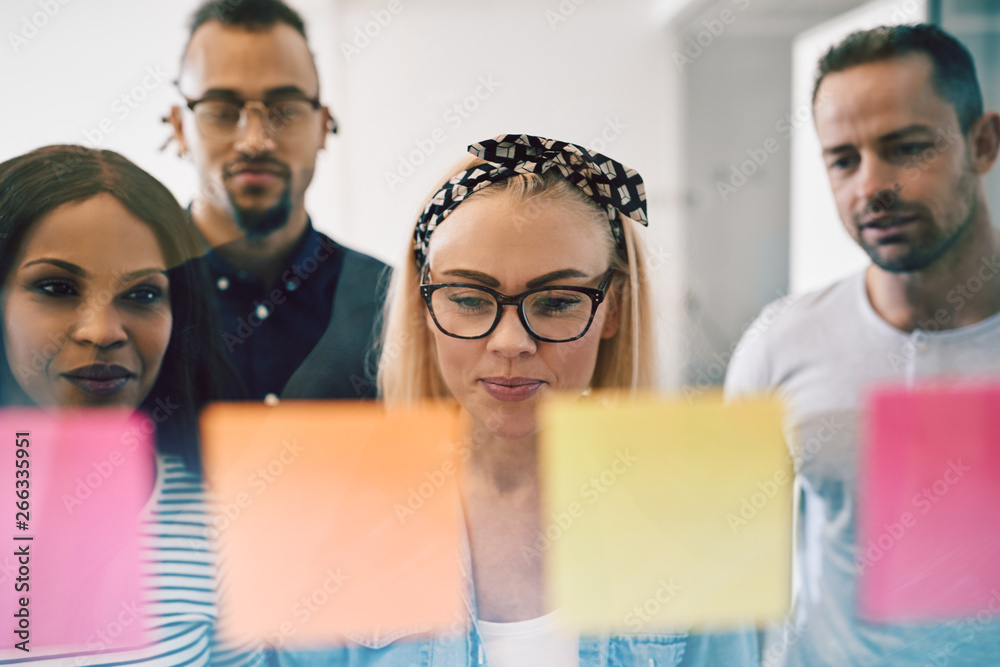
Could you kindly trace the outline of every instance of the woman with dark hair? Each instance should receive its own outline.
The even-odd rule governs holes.
[[[150,229],[158,244],[166,265],[172,323],[169,341],[156,382],[138,407],[148,412],[171,410],[170,419],[163,418],[158,428],[159,451],[180,456],[192,470],[200,469],[196,445],[197,413],[209,400],[240,397],[239,381],[225,360],[206,270],[200,261],[190,261],[202,255],[199,237],[173,195],[157,180],[117,153],[67,145],[44,147],[0,164],[0,284],[7,286],[24,239],[38,221],[63,205],[110,197]],[[7,405],[32,402],[11,373],[19,371],[23,374],[37,369],[4,356],[9,363],[0,364],[0,403]],[[95,230],[95,244],[112,240],[99,238]]]
[[[208,401],[240,398],[239,383],[224,357],[206,272],[199,260],[199,238],[173,195],[153,177],[115,152],[72,146],[48,146],[0,163],[0,284],[2,288],[0,339],[0,406],[25,405],[51,410],[72,407],[125,407],[149,414],[142,428],[148,432],[156,422],[156,476],[143,519],[151,645],[135,648],[108,646],[100,641],[87,649],[115,650],[106,660],[121,662],[158,660],[156,664],[208,664],[215,620],[214,567],[210,556],[201,490],[197,429],[198,412]],[[49,664],[44,649],[32,649],[33,664]],[[103,654],[86,657],[86,664],[101,664]],[[50,655],[54,663],[67,658]]]

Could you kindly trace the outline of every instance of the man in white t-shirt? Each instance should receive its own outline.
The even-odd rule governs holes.
[[[981,177],[994,165],[1000,144],[1000,115],[985,112],[971,56],[955,39],[932,25],[881,27],[849,36],[821,58],[813,99],[815,122],[838,211],[848,233],[872,259],[868,268],[828,287],[765,310],[738,346],[726,378],[726,396],[772,391],[787,401],[789,438],[800,488],[796,535],[797,593],[794,619],[768,633],[763,665],[1000,665],[1000,604],[971,618],[919,625],[882,625],[865,622],[856,615],[857,575],[863,563],[856,545],[857,438],[856,415],[870,386],[886,382],[912,383],[938,377],[1000,376],[1000,232],[992,225]]]

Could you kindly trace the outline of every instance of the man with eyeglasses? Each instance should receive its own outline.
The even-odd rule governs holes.
[[[327,380],[316,398],[362,398],[374,396],[365,359],[374,337],[374,319],[379,307],[381,276],[388,268],[377,260],[345,248],[315,229],[305,209],[305,193],[312,180],[317,154],[337,127],[329,108],[320,102],[318,74],[300,15],[279,0],[211,0],[195,11],[177,85],[184,102],[172,108],[169,117],[181,153],[195,163],[200,183],[189,212],[210,249],[206,258],[221,309],[224,328],[224,342],[251,398],[275,400],[327,330],[340,342],[335,357],[323,357]]]

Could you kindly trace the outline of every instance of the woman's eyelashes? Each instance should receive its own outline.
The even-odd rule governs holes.
[[[54,297],[69,297],[78,295],[76,286],[70,281],[63,279],[44,279],[34,283],[34,289],[44,295]]]
[[[150,283],[144,283],[134,286],[130,286],[119,293],[116,298],[124,302],[128,305],[145,306],[155,305],[163,301],[166,295],[166,288]],[[53,298],[61,299],[81,296],[80,289],[74,281],[62,278],[50,278],[37,281],[32,285],[33,289],[42,295]]]
[[[160,302],[164,299],[164,290],[154,285],[140,285],[127,291],[123,296],[130,301],[140,305],[154,305]]]

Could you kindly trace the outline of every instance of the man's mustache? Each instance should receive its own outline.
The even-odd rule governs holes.
[[[854,221],[860,227],[877,225],[881,219],[891,217],[902,217],[927,214],[927,208],[918,202],[905,201],[900,195],[899,189],[895,188],[881,191],[875,194],[866,204],[862,211],[854,214]]]
[[[266,172],[275,174],[287,179],[290,175],[290,169],[285,163],[272,159],[257,160],[235,160],[224,165],[223,170],[223,179],[228,180],[238,173],[249,171],[252,172]]]

